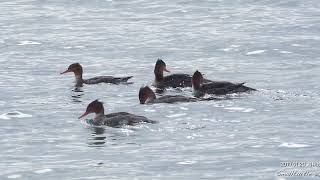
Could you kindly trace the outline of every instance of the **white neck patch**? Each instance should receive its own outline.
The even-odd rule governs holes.
[[[82,81],[82,76],[81,75],[77,75],[76,74],[75,79],[77,83],[81,83]]]

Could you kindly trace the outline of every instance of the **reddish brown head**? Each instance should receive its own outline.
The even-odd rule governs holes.
[[[169,72],[171,71],[167,70],[166,65],[164,61],[160,59],[158,59],[155,66],[154,71],[154,73],[157,79],[160,80],[159,78],[163,78],[163,74],[164,70],[165,72]]]
[[[82,66],[78,63],[74,63],[70,65],[67,70],[59,74],[64,74],[70,72],[74,72],[75,75],[82,75],[83,71]]]
[[[147,86],[143,87],[141,87],[139,91],[139,98],[140,104],[143,104],[148,103],[148,102],[153,100],[156,99],[156,95],[155,94],[152,90],[152,89]]]
[[[197,89],[198,87],[199,89],[203,81],[203,77],[201,73],[197,70],[193,75],[192,78],[192,84],[193,88]]]
[[[98,101],[99,100],[96,100],[92,102],[87,106],[86,112],[79,117],[79,119],[82,118],[91,113],[99,114],[104,115],[104,110],[103,103]]]

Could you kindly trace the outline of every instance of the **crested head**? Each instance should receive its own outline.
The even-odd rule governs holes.
[[[140,104],[144,104],[149,102],[155,99],[156,99],[156,95],[155,94],[152,90],[152,89],[147,86],[143,86],[145,87],[141,87],[139,91],[139,98]]]
[[[156,66],[166,66],[166,64],[162,59],[158,58],[156,64]]]
[[[86,111],[94,113],[98,113],[102,111],[101,110],[105,109],[103,107],[103,103],[99,101],[97,100],[99,99],[95,100],[92,102],[87,106],[87,110]]]
[[[82,66],[78,63],[74,63],[70,65],[69,65],[68,69],[60,74],[64,74],[69,72],[73,72],[76,76],[79,75],[81,76],[83,72]]]
[[[75,73],[76,74],[82,74],[83,72],[82,66],[78,63],[74,63],[70,65],[69,64],[68,70],[69,70]]]
[[[192,86],[195,88],[199,88],[201,83],[202,83],[203,79],[203,77],[201,73],[202,72],[200,72],[197,70],[196,70],[192,77]]]
[[[92,102],[87,106],[86,111],[83,115],[78,118],[81,118],[89,114],[94,113],[97,115],[98,114],[104,115],[104,110],[103,103],[97,100],[96,100]]]
[[[69,65],[68,69],[71,69],[76,68],[80,66],[81,67],[80,63],[74,63],[70,65]]]
[[[155,77],[156,75],[156,80],[161,80],[163,77],[163,73],[164,71],[169,72],[171,71],[167,70],[166,65],[166,64],[162,59],[158,59],[155,66],[154,71]]]
[[[203,78],[202,73],[197,70],[196,70],[193,75],[193,77],[198,78]]]

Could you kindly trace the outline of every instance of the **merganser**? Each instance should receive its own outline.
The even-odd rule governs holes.
[[[124,125],[135,125],[141,123],[150,123],[154,124],[158,121],[154,121],[147,118],[143,116],[135,115],[130,113],[124,112],[111,113],[106,115],[104,114],[104,110],[103,103],[98,101],[99,100],[95,100],[88,105],[86,110],[85,113],[80,116],[79,119],[82,118],[91,113],[95,113],[95,116],[93,120],[92,124],[97,126],[104,125],[112,127],[120,127]]]
[[[187,74],[172,74],[167,76],[163,76],[163,72],[171,72],[166,68],[166,64],[163,60],[159,59],[158,59],[155,66],[154,71],[155,77],[155,81],[153,85],[158,88],[162,88],[171,87],[175,88],[180,87],[190,87],[192,86],[192,82],[191,79],[192,79],[191,75]],[[210,80],[204,79],[204,82],[211,82]]]
[[[222,81],[213,81],[209,83],[203,84],[203,77],[201,73],[197,70],[193,75],[192,80],[193,93],[195,97],[200,97],[205,95],[206,94],[223,95],[233,93],[243,92],[252,91],[256,91],[255,89],[242,85],[246,83],[239,83],[235,84],[230,82]]]
[[[144,104],[159,103],[167,103],[184,102],[193,102],[198,100],[195,98],[187,97],[179,95],[168,95],[157,98],[155,94],[152,90],[152,89],[147,86],[143,87],[141,87],[139,91],[139,98],[140,104]]]
[[[132,78],[132,76],[124,77],[120,77],[104,76],[100,76],[88,79],[84,79],[82,78],[83,70],[82,66],[78,63],[74,63],[70,65],[67,70],[59,74],[64,74],[69,72],[73,72],[75,76],[76,82],[76,86],[81,86],[84,84],[90,84],[107,83],[118,84],[122,83],[126,83],[128,80],[128,79]]]
[[[219,100],[223,100],[220,98],[216,98],[212,97],[206,98],[201,98],[187,97],[180,95],[167,95],[157,98],[155,94],[150,87],[146,86],[145,87],[141,87],[139,91],[139,98],[140,104],[146,104],[163,103],[167,103],[186,102],[193,102],[200,101]]]

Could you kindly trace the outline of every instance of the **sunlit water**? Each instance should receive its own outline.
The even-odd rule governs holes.
[[[318,0],[265,0],[261,1],[247,0],[224,1],[220,0],[204,1],[156,1],[136,0],[132,1],[104,0],[1,0],[0,5],[0,79],[0,144],[0,179],[146,179],[287,179],[276,176],[282,161],[320,161],[319,124],[320,97],[319,93],[320,49],[320,4]],[[257,93],[236,95],[229,100],[178,104],[139,105],[137,96],[140,85],[152,84],[154,64],[157,58],[163,58],[172,72],[193,73],[197,68],[210,79],[246,82],[248,86],[260,89]],[[93,128],[76,118],[84,112],[88,103],[96,99],[103,101],[107,112],[125,111],[141,115],[160,122],[159,124],[145,124],[133,127],[115,128]],[[84,67],[84,77],[99,75],[133,75],[132,85],[109,85],[105,84],[85,86],[79,91],[73,89],[73,75],[59,75],[69,64],[79,61]],[[181,92],[170,90],[166,94],[183,94],[189,96],[191,89],[186,89]]]

